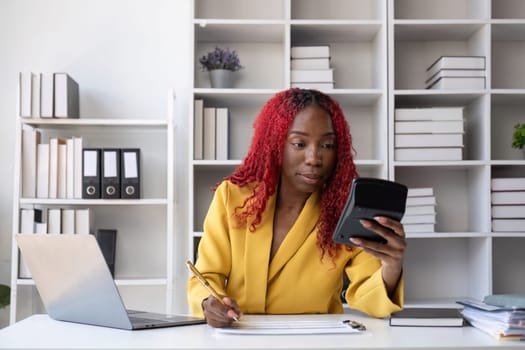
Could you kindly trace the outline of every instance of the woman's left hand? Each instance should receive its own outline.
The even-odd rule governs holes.
[[[351,238],[352,242],[360,247],[365,251],[375,256],[381,261],[382,267],[382,276],[388,291],[392,293],[395,289],[402,273],[404,253],[407,245],[405,237],[404,227],[400,222],[386,217],[379,216],[374,218],[376,222],[368,220],[361,220],[361,224],[366,228],[373,231],[385,239],[386,243],[377,242],[360,238]]]

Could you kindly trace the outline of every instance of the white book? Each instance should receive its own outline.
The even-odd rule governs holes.
[[[25,118],[32,117],[32,89],[33,73],[29,72],[19,72],[18,90],[19,102],[19,116]]]
[[[229,149],[228,145],[229,141],[229,113],[228,108],[216,108],[216,160],[227,160],[228,158]]]
[[[49,139],[49,175],[48,198],[55,199],[57,198],[58,188],[58,138],[53,137]]]
[[[486,77],[486,71],[481,69],[468,69],[463,70],[459,69],[455,70],[451,69],[445,69],[439,71],[433,75],[428,77],[428,78],[425,82],[426,87],[430,86],[434,83],[441,78],[448,77]]]
[[[295,46],[291,47],[291,58],[330,58],[330,47],[327,45],[321,45],[319,46]]]
[[[495,178],[491,179],[491,191],[525,191],[525,178],[521,177],[517,177],[513,178]]]
[[[405,214],[402,219],[400,223],[407,224],[435,224],[436,222],[436,215],[434,214],[427,214],[413,215],[409,215]]]
[[[38,234],[47,234],[47,223],[35,223],[35,233]]]
[[[405,215],[413,215],[436,214],[435,207],[435,205],[420,205],[416,206],[409,206],[405,208]]]
[[[203,159],[203,131],[204,125],[203,127],[204,109],[204,103],[203,99],[196,99],[194,102],[194,159],[199,160]]]
[[[325,69],[323,70],[291,70],[291,82],[294,83],[321,82],[333,82],[333,69]]]
[[[453,161],[462,160],[462,148],[399,148],[394,150],[394,159],[397,161],[442,161],[446,160]]]
[[[494,205],[506,205],[525,204],[525,191],[504,191],[500,192],[491,192],[491,203]]]
[[[495,205],[497,206],[492,206],[492,217],[495,218],[525,218],[525,205]]]
[[[432,206],[436,205],[436,197],[434,196],[421,196],[419,197],[407,197],[406,203],[406,207],[415,206]]]
[[[40,108],[40,113],[42,118],[52,118],[54,115],[54,73],[41,73],[40,78],[41,85],[40,100],[41,105]]]
[[[66,73],[54,73],[54,116],[58,118],[79,118],[79,90],[78,83],[70,76]]]
[[[429,108],[396,108],[394,112],[394,121],[435,121],[448,120],[463,121],[463,111],[464,107],[431,107]]]
[[[426,223],[428,224],[408,224],[404,225],[404,229],[405,233],[431,233],[435,232],[435,224],[430,224]]]
[[[34,228],[34,218],[35,214],[34,209],[22,208],[20,211],[20,228],[19,232],[26,234],[31,234],[35,233]],[[31,278],[32,276],[30,271],[21,254],[19,252],[19,268],[18,272],[19,278]]]
[[[331,90],[334,89],[334,83],[332,82],[304,82],[302,83],[291,83],[291,87],[294,88],[309,89],[313,89],[323,91]]]
[[[433,196],[434,194],[433,187],[420,187],[418,188],[408,188],[407,195],[407,197],[411,197],[428,196]]]
[[[452,134],[395,134],[394,144],[396,148],[423,147],[463,147],[463,134],[458,133]]]
[[[37,144],[37,181],[36,183],[37,187],[37,198],[48,198],[49,194],[49,144]]]
[[[492,220],[492,228],[493,232],[525,232],[525,219],[496,219]]]
[[[74,198],[78,199],[82,199],[82,180],[83,176],[82,171],[82,158],[83,144],[82,137],[73,137],[74,147],[74,161],[73,174],[74,180],[73,178],[74,184]]]
[[[40,142],[41,134],[37,129],[29,128],[22,128],[22,151],[21,149],[22,156],[21,179],[22,183],[22,198],[36,198],[37,169],[37,146]]]
[[[58,144],[58,155],[57,162],[58,160],[57,169],[57,198],[63,199],[67,198],[67,146],[64,140],[61,141],[63,142]]]
[[[63,208],[61,214],[61,225],[62,233],[65,234],[74,234],[75,232],[75,209],[65,208]]]
[[[330,58],[296,58],[291,60],[291,70],[309,70],[330,69]]]
[[[428,85],[426,89],[485,89],[486,85],[485,81],[485,77],[443,77],[436,80],[432,85]]]
[[[31,102],[31,114],[32,118],[40,118],[40,78],[41,80],[40,74],[32,74],[32,81]]]
[[[486,69],[485,56],[441,56],[430,65],[426,70],[427,76],[431,76],[435,74],[439,71],[445,69]]]
[[[47,212],[47,233],[52,234],[59,234],[62,232],[61,227],[61,209],[59,208],[49,208]]]
[[[93,214],[90,208],[80,208],[75,210],[75,234],[91,234],[93,227]]]
[[[203,145],[204,143],[203,152],[203,158],[207,160],[214,160],[216,155],[215,151],[216,141],[216,112],[215,108],[211,107],[205,107],[204,110],[204,120]]]
[[[74,142],[73,138],[68,138],[66,141],[66,198],[71,199],[75,198],[74,185],[74,165],[75,167],[74,158]]]
[[[464,121],[395,121],[394,124],[394,134],[417,134],[428,133],[432,134],[451,133],[464,133]]]

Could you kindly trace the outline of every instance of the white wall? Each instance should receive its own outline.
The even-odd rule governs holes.
[[[19,71],[50,72],[65,71],[75,78],[80,87],[80,117],[102,117],[108,115],[122,117],[165,118],[167,109],[166,103],[168,89],[174,87],[177,95],[176,114],[187,115],[188,108],[187,104],[192,77],[191,46],[191,0],[0,0],[0,283],[10,284],[10,268],[12,220],[12,180],[14,157],[17,75]]]

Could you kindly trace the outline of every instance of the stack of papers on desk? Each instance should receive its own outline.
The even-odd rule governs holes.
[[[525,340],[525,308],[520,307],[508,306],[494,305],[484,302],[468,299],[457,301],[464,306],[462,313],[464,317],[471,325],[492,336],[498,339],[521,340]]]
[[[216,328],[217,333],[234,334],[261,334],[270,335],[293,334],[344,334],[359,333],[365,329],[363,325],[355,321],[345,320],[307,317],[303,317],[294,315],[273,315],[269,316],[265,315],[245,315],[238,321],[233,323],[230,328]]]

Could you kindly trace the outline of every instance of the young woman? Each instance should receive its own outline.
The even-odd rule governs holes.
[[[216,327],[226,327],[243,313],[256,314],[339,313],[344,311],[340,298],[343,281],[342,277],[345,273],[351,281],[345,296],[349,306],[375,317],[384,317],[403,307],[403,259],[406,243],[402,224],[384,217],[376,218],[377,223],[363,220],[362,224],[385,238],[386,244],[353,238],[354,246],[343,246],[333,242],[332,235],[349,193],[352,179],[357,176],[349,128],[339,104],[329,96],[318,91],[293,88],[276,94],[263,107],[254,124],[254,134],[248,154],[241,165],[218,185],[204,223],[204,233],[199,246],[197,268],[222,297],[222,302],[211,296],[195,277],[190,278],[187,288],[188,300],[193,314],[205,316],[209,325]]]

